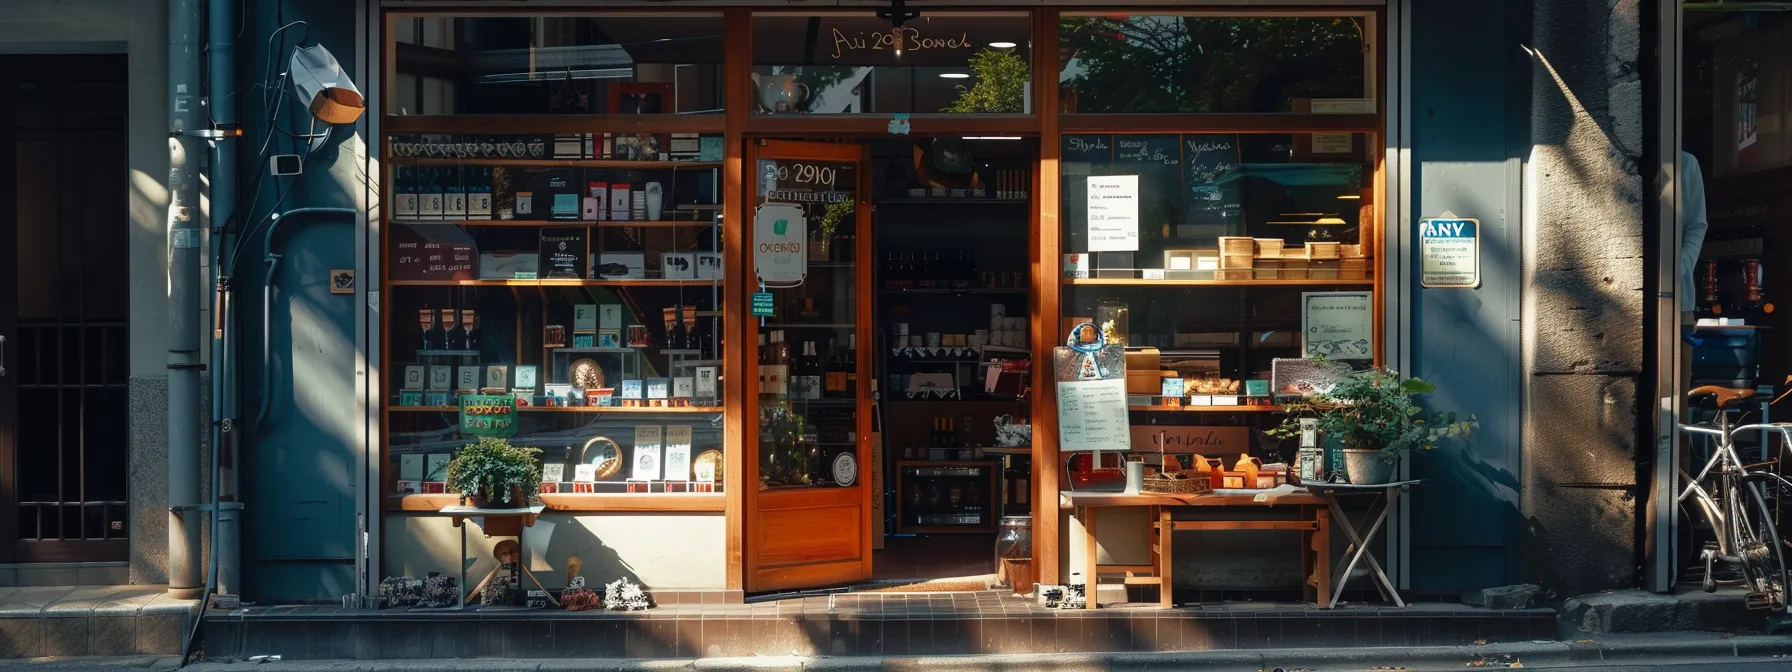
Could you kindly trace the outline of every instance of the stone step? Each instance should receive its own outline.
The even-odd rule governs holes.
[[[0,588],[0,658],[22,658],[79,656],[179,655],[186,625],[190,623],[198,602],[168,598],[166,586],[117,586],[49,587]]]
[[[836,594],[832,610],[826,596],[741,605],[676,605],[629,613],[502,610],[345,609],[334,607],[272,607],[208,614],[202,630],[208,660],[242,660],[261,655],[280,655],[283,660],[497,658],[696,658],[762,656],[898,656],[1036,653],[1110,653],[1324,647],[1426,646],[1555,640],[1556,613],[1551,609],[1492,610],[1449,604],[1354,606],[1322,611],[1305,604],[1236,603],[1199,605],[1166,610],[1144,605],[1124,605],[1092,611],[1047,610],[1030,601],[984,593],[944,594]]]

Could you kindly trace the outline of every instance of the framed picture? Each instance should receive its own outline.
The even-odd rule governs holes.
[[[667,114],[674,113],[674,85],[667,83],[616,83],[609,86],[608,114]]]

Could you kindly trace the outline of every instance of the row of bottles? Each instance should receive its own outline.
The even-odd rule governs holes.
[[[401,218],[489,218],[493,216],[492,202],[494,191],[494,168],[475,166],[399,166],[394,167],[394,216]]]
[[[761,334],[758,361],[761,394],[786,399],[806,400],[854,398],[857,385],[856,335],[850,335],[846,349],[839,348],[836,341],[830,340],[825,358],[818,350],[814,341],[804,341],[794,358],[784,330],[774,330],[766,334]]]
[[[902,515],[905,524],[918,526],[963,525],[987,525],[991,505],[986,499],[987,474],[980,469],[920,469],[904,474],[905,487]]]
[[[1766,297],[1763,264],[1759,259],[1732,259],[1728,260],[1706,260],[1701,263],[1699,274],[1699,293],[1696,310],[1700,316],[1757,319],[1774,311],[1774,304]]]
[[[451,308],[435,310],[426,306],[419,310],[419,323],[422,334],[418,348],[426,351],[447,350],[479,350],[481,342],[480,326],[475,309],[455,310]]]

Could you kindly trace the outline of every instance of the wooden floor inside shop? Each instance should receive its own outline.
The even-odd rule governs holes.
[[[907,535],[886,537],[883,549],[873,551],[873,587],[910,584],[909,589],[901,592],[951,592],[986,589],[994,576],[993,555],[994,534],[989,534],[953,535]]]

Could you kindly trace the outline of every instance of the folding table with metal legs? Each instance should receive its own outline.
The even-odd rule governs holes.
[[[1391,511],[1398,503],[1400,495],[1409,487],[1422,481],[1409,480],[1383,484],[1359,485],[1332,483],[1307,483],[1302,486],[1312,491],[1334,494],[1327,498],[1334,520],[1339,521],[1350,542],[1344,557],[1339,559],[1343,566],[1342,572],[1335,573],[1333,593],[1330,605],[1335,608],[1356,566],[1366,558],[1371,574],[1372,582],[1382,597],[1401,607],[1406,606],[1379,561],[1371,551],[1369,542],[1381,531]],[[1336,495],[1350,493],[1380,494],[1383,501],[1378,511],[1373,503],[1361,529],[1345,514]]]

